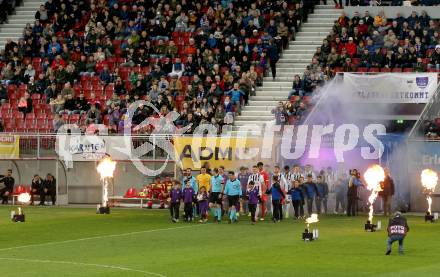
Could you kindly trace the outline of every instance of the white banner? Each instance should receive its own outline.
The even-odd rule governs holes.
[[[344,88],[348,93],[346,100],[350,102],[363,103],[427,103],[437,89],[438,81],[437,73],[387,73],[374,75],[362,74],[344,73],[343,82]]]
[[[129,136],[110,136],[88,135],[57,135],[56,145],[56,149],[60,159],[67,161],[97,161],[102,159],[106,155],[110,155],[113,160],[120,160],[143,159],[149,155],[152,156],[152,143],[146,138],[133,138]],[[133,140],[135,140],[136,144],[133,144]]]

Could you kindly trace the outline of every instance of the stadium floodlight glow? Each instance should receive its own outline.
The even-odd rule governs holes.
[[[434,171],[430,169],[424,169],[421,173],[421,182],[425,192],[428,204],[428,209],[425,216],[425,222],[427,221],[434,222],[435,219],[433,214],[432,213],[431,209],[432,203],[432,199],[431,195],[432,193],[435,189],[437,185],[438,179],[438,174]]]
[[[21,206],[18,207],[17,210],[12,210],[11,213],[11,220],[14,222],[25,222],[24,205],[30,202],[31,197],[29,193],[21,193],[18,197],[17,199],[20,204],[21,202]]]
[[[377,197],[379,192],[382,190],[381,186],[381,182],[383,182],[385,178],[385,173],[382,167],[378,164],[374,164],[368,168],[364,174],[364,178],[367,184],[367,188],[371,193],[368,199],[369,207],[369,216],[366,224],[365,225],[365,231],[369,231],[374,232],[378,226],[373,223],[374,203]]]
[[[108,156],[99,162],[98,167],[97,165],[97,170],[101,177],[103,184],[102,200],[102,204],[97,206],[97,213],[100,214],[108,214],[110,213],[110,209],[108,205],[108,188],[109,178],[113,178],[113,174],[116,167],[116,162],[114,161]]]
[[[302,234],[302,239],[306,242],[317,240],[319,236],[319,232],[317,228],[312,230],[312,232],[310,232],[310,224],[316,223],[319,222],[318,216],[317,214],[313,214],[308,218],[306,220],[306,226],[305,230]]]

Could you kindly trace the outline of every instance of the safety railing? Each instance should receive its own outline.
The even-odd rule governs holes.
[[[424,135],[423,129],[424,125],[427,120],[433,120],[438,117],[439,117],[440,107],[440,85],[439,85],[436,90],[433,96],[430,100],[425,106],[419,118],[411,130],[409,136],[410,139],[415,140],[419,139],[423,139]]]

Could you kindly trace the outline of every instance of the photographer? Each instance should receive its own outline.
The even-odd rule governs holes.
[[[391,251],[392,245],[395,241],[399,241],[399,254],[403,256],[403,245],[404,239],[409,229],[406,218],[402,216],[400,212],[396,212],[394,217],[389,220],[388,228],[387,229],[388,233],[387,246],[387,250],[386,255],[390,255]]]
[[[2,204],[8,204],[8,198],[13,192],[14,187],[15,183],[15,179],[12,176],[12,169],[8,169],[6,175],[0,175],[0,183],[2,183],[3,187],[0,188],[0,195],[2,198]]]
[[[360,175],[356,168],[352,170],[350,170],[350,177],[348,183],[347,200],[348,198],[347,211],[347,216],[356,216],[357,214],[357,209],[358,191],[358,187],[363,185],[360,179]]]

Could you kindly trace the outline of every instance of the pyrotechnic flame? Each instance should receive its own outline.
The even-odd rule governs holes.
[[[103,199],[102,204],[105,208],[107,206],[108,198],[108,180],[105,178],[109,178],[113,177],[113,173],[115,169],[116,165],[116,161],[112,161],[110,157],[106,157],[98,164],[97,169],[104,183],[103,186]]]
[[[364,174],[364,178],[367,184],[367,189],[371,191],[371,193],[368,199],[369,205],[370,203],[369,212],[369,216],[368,220],[372,223],[374,209],[373,205],[377,197],[379,192],[382,190],[381,187],[380,182],[382,182],[385,178],[385,173],[383,169],[380,165],[375,164],[375,165],[370,166]]]
[[[309,224],[315,223],[319,222],[318,216],[317,214],[313,214],[308,218],[306,219],[306,223]]]
[[[432,199],[430,195],[433,191],[434,191],[438,181],[438,174],[434,171],[430,169],[424,169],[421,174],[421,180],[422,186],[426,189],[424,190],[428,193],[427,197],[428,205],[428,211],[431,215],[431,211]]]
[[[431,210],[432,200],[431,196],[428,195],[427,197],[428,205],[428,210],[429,214],[431,214]]]
[[[24,204],[25,203],[29,202],[31,198],[30,194],[28,193],[22,193],[18,195],[18,202],[20,202]]]
[[[430,169],[424,169],[421,174],[421,181],[422,185],[426,190],[430,192],[434,191],[438,181],[438,176],[436,172]]]
[[[109,177],[113,177],[113,173],[115,169],[116,165],[116,162],[111,160],[112,159],[108,157],[106,158],[105,158],[98,164],[97,169],[102,179]]]

